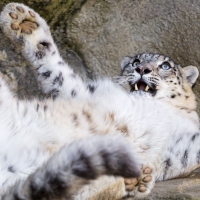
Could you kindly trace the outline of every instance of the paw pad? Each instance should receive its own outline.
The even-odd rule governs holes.
[[[44,50],[45,49],[44,45],[43,45],[39,43],[37,46],[38,50]]]
[[[19,12],[24,13],[24,9],[20,6],[18,6],[16,7]]]
[[[36,14],[27,7],[27,9],[22,7],[23,6],[14,6],[13,4],[12,11],[11,9],[8,13],[11,18],[11,23],[10,25],[12,30],[17,31],[21,30],[21,33],[29,35],[32,34],[33,31],[38,28],[39,24],[35,22],[36,20]]]
[[[145,185],[140,185],[138,189],[139,192],[146,192],[147,188]]]
[[[145,174],[150,174],[152,171],[152,169],[148,167],[144,169],[143,172]]]
[[[127,191],[132,191],[133,190],[135,186],[138,182],[137,178],[131,178],[129,179],[124,179],[126,190]]]
[[[8,14],[12,17],[10,18],[17,19],[18,19],[18,16],[14,13],[12,12]]]
[[[142,173],[140,177],[137,180],[136,178],[124,179],[125,187],[125,188],[128,193],[129,196],[132,192],[135,194],[135,192],[145,193],[146,192],[148,188],[148,184],[151,183],[152,179],[151,172],[152,174],[152,169],[148,167],[142,169]]]
[[[12,24],[11,27],[13,30],[19,30],[19,28],[18,24]]]
[[[152,179],[153,178],[149,175],[147,176],[142,179],[144,183],[145,182],[150,182]]]
[[[32,11],[29,11],[29,13],[34,19],[35,15]]]
[[[42,59],[46,54],[47,56],[47,52],[53,54],[50,49],[53,48],[52,52],[56,52],[57,50],[55,46],[51,47],[51,45],[53,41],[50,30],[47,24],[43,18],[40,15],[30,8],[22,4],[18,3],[8,3],[4,8],[0,15],[0,26],[5,34],[13,41],[18,45],[21,45],[21,47],[24,51],[24,52],[26,56],[27,50],[31,53],[32,57],[30,58],[33,59],[35,55],[35,59]]]

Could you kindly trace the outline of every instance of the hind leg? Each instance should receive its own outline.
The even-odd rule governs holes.
[[[10,188],[1,199],[5,200],[34,199],[71,199],[71,197],[78,193],[79,189],[93,180],[103,175],[114,175],[128,177],[138,177],[140,171],[139,164],[133,151],[127,145],[126,139],[125,141],[123,137],[118,137],[111,135],[113,136],[92,136],[86,139],[76,141],[69,145],[64,147],[50,158],[46,164],[38,169],[38,170],[27,178],[24,183],[24,180],[20,181]]]

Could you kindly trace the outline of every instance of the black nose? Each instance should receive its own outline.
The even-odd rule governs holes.
[[[141,75],[147,74],[151,72],[153,70],[151,70],[146,67],[139,66],[135,69],[136,71],[137,72]]]

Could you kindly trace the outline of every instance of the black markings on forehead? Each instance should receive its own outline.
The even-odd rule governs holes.
[[[154,54],[140,54],[139,56],[138,54],[138,59],[140,59],[148,61],[156,61],[161,57],[165,58],[162,60],[164,61],[165,59],[169,60],[169,58],[167,57],[162,56],[164,55]]]
[[[145,54],[140,54],[135,57],[136,58],[141,60],[141,62],[144,61],[150,61],[155,62],[159,60],[164,62],[165,61],[169,62],[172,68],[174,69],[176,65],[175,64],[169,57],[163,55],[147,53],[143,53]]]
[[[135,58],[141,59],[142,62],[144,60],[149,61],[154,61],[158,59],[159,57],[159,55],[155,54],[141,54],[139,55]]]

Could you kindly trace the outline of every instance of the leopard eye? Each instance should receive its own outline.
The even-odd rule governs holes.
[[[169,63],[168,62],[164,62],[161,66],[162,69],[165,70],[169,70],[171,67]]]
[[[134,68],[135,67],[136,67],[140,64],[140,60],[139,59],[135,59],[132,64]]]

